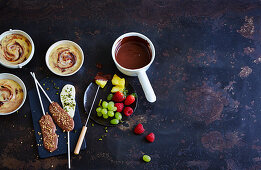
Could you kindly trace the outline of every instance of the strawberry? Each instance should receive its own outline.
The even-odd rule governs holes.
[[[147,141],[152,142],[150,143],[154,142],[155,138],[155,137],[154,133],[151,133],[146,136]]]
[[[140,123],[135,127],[134,132],[136,134],[141,134],[146,130],[142,127],[144,126]]]
[[[125,96],[122,92],[118,91],[119,92],[116,92],[113,96],[112,100],[115,102],[121,102],[125,100]]]
[[[123,112],[126,116],[130,116],[133,112],[133,109],[130,107],[125,107]]]
[[[124,104],[122,103],[115,103],[114,106],[117,107],[117,112],[122,112],[123,108],[124,108]]]
[[[135,94],[132,94],[127,96],[125,101],[124,102],[125,105],[132,105],[130,104],[134,103],[136,94],[135,96]]]

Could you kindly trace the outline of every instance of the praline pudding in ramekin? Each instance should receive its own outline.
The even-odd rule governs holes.
[[[61,76],[68,76],[72,75],[78,71],[81,67],[83,63],[84,59],[84,55],[82,50],[79,45],[71,41],[67,40],[63,40],[55,43],[49,48],[46,54],[46,63],[48,68],[54,73]]]
[[[34,52],[34,44],[30,36],[26,33],[20,30],[10,30],[5,32],[0,35],[0,64],[1,64],[6,67],[11,68],[21,68],[25,65],[32,59]]]
[[[26,94],[27,94],[25,85],[24,84],[22,80],[16,76],[12,74],[6,73],[1,73],[0,76],[0,115],[7,115],[13,113],[19,109],[24,103],[26,99]]]

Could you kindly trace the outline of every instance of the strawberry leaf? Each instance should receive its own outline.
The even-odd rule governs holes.
[[[130,94],[132,95],[136,98],[137,98],[137,94],[135,93]]]
[[[128,92],[128,90],[124,89],[123,93],[125,97],[127,96]]]

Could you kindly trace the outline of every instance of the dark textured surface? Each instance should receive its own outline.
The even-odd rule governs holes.
[[[126,77],[136,88],[139,98],[139,106],[135,114],[126,122],[129,126],[121,126],[109,129],[102,141],[97,141],[105,132],[104,127],[96,125],[92,127],[90,122],[87,134],[87,149],[78,155],[72,157],[72,168],[77,169],[208,169],[261,169],[261,110],[261,82],[260,78],[261,66],[260,44],[261,38],[261,1],[231,0],[188,1],[184,0],[165,0],[119,1],[114,0],[100,1],[59,1],[13,1],[1,0],[0,5],[0,31],[3,32],[11,28],[18,28],[28,33],[34,41],[36,49],[34,57],[30,63],[21,70],[13,70],[0,67],[0,72],[9,72],[17,75],[24,81],[28,89],[34,88],[29,72],[34,70],[40,80],[46,76],[55,77],[46,67],[44,57],[49,46],[58,40],[69,39],[76,42],[83,48],[85,55],[85,61],[81,70],[73,76],[62,78],[77,84],[76,89],[79,94],[83,94],[86,87],[91,81],[97,72],[96,63],[102,63],[104,72],[120,74],[115,67],[111,58],[111,47],[115,39],[123,33],[133,31],[142,33],[149,37],[156,47],[156,59],[147,73],[157,96],[157,102],[152,104],[147,102],[136,77]],[[21,169],[47,169],[51,167],[64,170],[67,166],[67,155],[38,160],[28,99],[18,113],[8,116],[0,116],[0,168]],[[133,134],[132,129],[138,123],[143,123],[147,132],[154,132],[156,136],[155,143],[147,144],[143,136],[137,136]],[[148,154],[153,158],[150,163],[141,162],[141,158],[144,153]],[[79,106],[82,121],[87,118],[81,102]],[[77,95],[77,101],[83,101],[83,95]]]

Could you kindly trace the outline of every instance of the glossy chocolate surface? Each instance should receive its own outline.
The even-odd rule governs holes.
[[[117,62],[123,67],[129,69],[138,69],[143,67],[149,64],[151,60],[152,56],[150,47],[148,42],[145,40],[139,37],[135,36],[129,36],[131,37],[126,37],[119,41],[116,49],[115,56]]]

